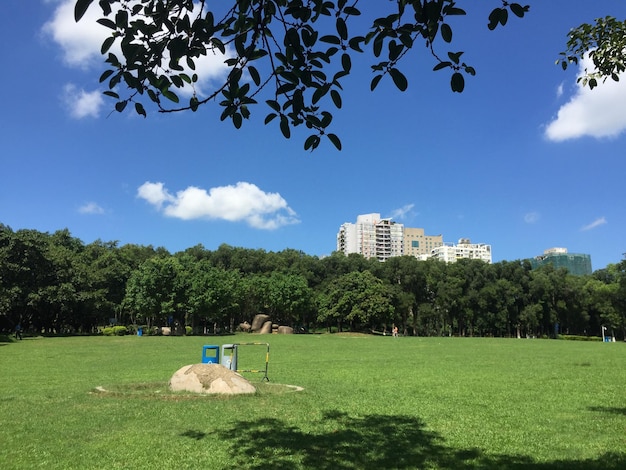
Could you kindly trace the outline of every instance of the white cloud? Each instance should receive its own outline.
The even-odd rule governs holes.
[[[600,217],[589,224],[582,227],[580,231],[586,231],[591,230],[608,223],[605,217]]]
[[[146,182],[138,188],[137,196],[151,204],[167,216],[185,220],[198,219],[218,219],[233,222],[243,221],[252,227],[262,229],[275,229],[282,226],[300,222],[296,214],[288,205],[284,198],[277,193],[266,193],[253,184],[245,182],[238,182],[238,184],[211,188],[208,192],[201,188],[191,186],[173,195],[165,188],[163,183]]]
[[[556,117],[546,126],[545,135],[549,140],[557,142],[587,136],[598,138],[616,137],[626,129],[626,114],[623,110],[626,106],[626,79],[616,82],[609,78],[606,82],[600,81],[597,87],[592,90],[577,83],[575,95],[565,104],[559,110]],[[588,58],[580,63],[580,74],[586,69],[593,70],[593,64]]]
[[[61,49],[64,63],[71,67],[85,70],[99,68],[98,72],[103,72],[107,67],[101,54],[101,46],[104,40],[111,35],[112,30],[97,23],[98,19],[104,16],[97,2],[93,3],[79,22],[74,21],[74,7],[76,0],[58,0],[59,5],[55,9],[52,19],[43,25],[42,32],[52,39]],[[204,96],[209,92],[212,81],[225,78],[229,70],[223,62],[230,55],[227,47],[227,54],[223,55],[217,51],[207,51],[207,55],[195,60],[196,67],[195,71],[188,69],[185,60],[181,64],[189,75],[196,73],[199,81],[195,84],[195,90],[199,95]],[[194,93],[192,87],[187,84],[184,88],[178,89],[172,88],[177,93],[184,96],[190,96]],[[109,51],[122,58],[118,41]],[[200,3],[194,3],[196,8],[200,7]],[[190,12],[191,17],[198,12]],[[166,64],[168,59],[165,57]]]
[[[68,66],[86,69],[95,64],[103,62],[100,52],[101,44],[113,31],[95,22],[103,15],[96,2],[87,11],[79,23],[74,20],[74,10],[75,0],[62,0],[55,10],[52,19],[44,24],[42,31],[61,47],[63,55],[63,60]]]
[[[64,87],[63,100],[72,117],[78,119],[89,117],[97,118],[100,114],[101,109],[104,104],[103,96],[100,91],[96,90],[91,92],[87,92],[82,89],[78,89],[74,84],[68,84]]]
[[[540,217],[541,217],[539,213],[537,212],[530,212],[524,215],[524,222],[529,224],[533,224],[539,221]]]
[[[556,92],[557,98],[559,98],[563,95],[564,89],[564,84],[562,83],[558,85]]]
[[[163,204],[167,202],[171,203],[175,202],[175,198],[167,192],[167,191],[164,187],[163,183],[154,183],[146,182],[138,188],[137,197],[145,200],[160,210]]]
[[[415,204],[410,203],[412,204],[407,204],[400,208],[396,209],[391,212],[390,218],[398,220],[402,220],[403,219],[408,215],[410,214],[415,205]]]
[[[105,212],[103,208],[101,206],[94,202],[89,202],[79,207],[78,212],[82,214],[93,214],[97,215],[102,214]]]

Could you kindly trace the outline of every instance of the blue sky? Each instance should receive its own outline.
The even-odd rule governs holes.
[[[454,23],[453,50],[465,50],[465,60],[477,68],[477,76],[467,80],[464,94],[451,93],[446,72],[430,72],[435,63],[420,46],[401,66],[410,83],[404,94],[385,79],[373,94],[369,90],[371,75],[367,60],[355,60],[352,76],[344,83],[343,109],[336,112],[332,130],[342,138],[343,151],[339,152],[327,141],[312,153],[302,150],[306,133],[297,131],[286,141],[275,123],[263,125],[266,109],[261,104],[239,132],[228,122],[220,122],[218,106],[187,114],[163,115],[150,111],[147,120],[131,113],[111,113],[114,102],[103,96],[98,77],[105,68],[97,55],[104,29],[90,21],[73,24],[71,0],[5,0],[8,13],[0,18],[0,54],[3,62],[0,155],[0,221],[16,230],[26,228],[50,232],[65,228],[87,244],[97,239],[166,247],[172,253],[199,244],[213,251],[221,244],[274,251],[290,248],[321,256],[332,253],[340,224],[355,221],[358,214],[376,212],[454,243],[461,237],[492,245],[494,261],[536,257],[549,247],[566,247],[570,252],[591,254],[594,270],[620,261],[626,249],[626,213],[623,188],[626,171],[626,80],[608,83],[591,92],[576,85],[577,67],[564,72],[555,63],[570,28],[600,16],[626,17],[626,2],[611,0],[582,1],[576,0],[532,1],[529,15],[491,33],[486,27],[488,11],[499,1],[459,2],[470,14]],[[218,61],[207,66],[206,88],[222,73]]]

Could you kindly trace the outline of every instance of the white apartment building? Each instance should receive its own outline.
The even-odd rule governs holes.
[[[356,253],[361,254],[367,258],[376,258],[380,261],[384,261],[389,258],[403,255],[403,236],[404,226],[395,222],[390,219],[382,219],[378,213],[372,213],[358,216],[355,224],[351,223],[345,223],[341,226],[337,235],[337,250],[345,254]]]
[[[487,263],[492,263],[491,245],[485,244],[472,244],[469,239],[463,238],[459,240],[457,245],[447,243],[435,248],[431,252],[431,257],[448,263],[456,262],[459,259],[479,259]]]

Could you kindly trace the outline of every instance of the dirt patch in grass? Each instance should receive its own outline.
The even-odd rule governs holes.
[[[153,382],[151,383],[145,383],[114,385],[102,385],[94,387],[89,393],[94,396],[102,398],[106,397],[127,399],[148,399],[172,401],[226,399],[232,397],[228,395],[210,395],[197,393],[181,392],[174,392],[169,389],[167,382]],[[265,382],[254,384],[258,392],[245,396],[278,395],[303,391],[305,388],[295,385],[281,384]]]

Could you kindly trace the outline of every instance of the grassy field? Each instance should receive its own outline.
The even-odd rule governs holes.
[[[621,469],[626,467],[626,345],[621,343],[469,338],[399,338],[351,335],[240,336],[230,337],[100,337],[28,338],[20,342],[0,343],[0,468],[91,469],[139,468],[146,469],[295,469],[299,468],[334,469]],[[245,374],[259,389],[255,395],[228,397],[202,397],[167,391],[167,381],[183,365],[201,362],[202,345],[252,341],[270,342],[269,383],[261,382],[262,374]],[[265,347],[240,347],[239,368],[264,368]],[[284,384],[302,386],[304,391],[293,391]]]

